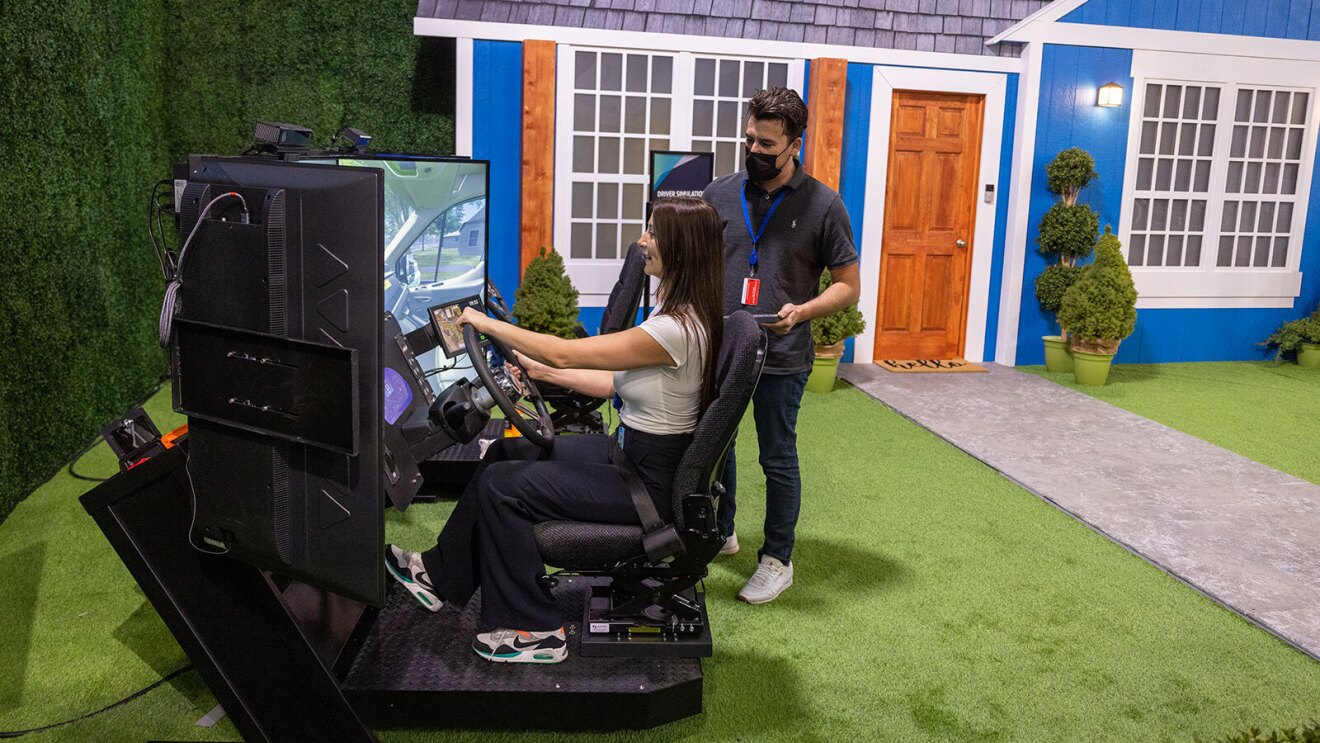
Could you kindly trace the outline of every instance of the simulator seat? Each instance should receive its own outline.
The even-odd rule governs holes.
[[[558,521],[540,523],[533,529],[544,563],[561,569],[546,579],[552,586],[562,574],[591,578],[593,589],[583,620],[582,653],[588,655],[709,656],[710,644],[703,595],[694,589],[723,544],[716,522],[717,506],[725,488],[717,479],[760,376],[768,341],[764,331],[747,312],[738,311],[726,319],[716,369],[716,396],[698,422],[693,439],[678,467],[671,496],[672,522],[645,535],[641,526]],[[678,539],[666,541],[649,538],[671,527]]]
[[[628,329],[634,326],[647,281],[644,271],[645,260],[639,245],[635,241],[627,249],[619,278],[612,289],[602,316],[599,334],[603,335]],[[554,410],[551,420],[557,431],[579,433],[604,433],[604,425],[598,410],[607,401],[543,382],[539,387],[545,400]],[[585,329],[579,325],[576,331],[580,338],[588,335]]]

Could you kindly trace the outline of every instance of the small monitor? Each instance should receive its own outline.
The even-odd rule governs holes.
[[[429,312],[433,328],[440,343],[440,348],[447,358],[452,359],[466,352],[463,330],[456,322],[466,308],[471,307],[479,312],[483,312],[483,304],[480,296],[472,296],[430,308]],[[482,336],[481,341],[487,340]]]

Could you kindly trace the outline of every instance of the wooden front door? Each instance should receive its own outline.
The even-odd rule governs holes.
[[[962,357],[976,209],[984,101],[984,96],[895,90],[893,102],[874,355],[874,359],[944,359]]]

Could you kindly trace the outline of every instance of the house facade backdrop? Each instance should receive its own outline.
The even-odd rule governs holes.
[[[861,258],[866,333],[849,344],[852,361],[874,358],[877,331],[896,311],[893,296],[879,296],[882,267],[908,184],[891,152],[907,126],[895,102],[917,93],[978,99],[977,162],[959,197],[969,208],[957,314],[963,356],[1013,365],[1042,363],[1040,336],[1056,331],[1036,303],[1032,284],[1046,264],[1036,249],[1036,223],[1057,198],[1046,190],[1044,167],[1061,149],[1078,146],[1094,154],[1100,176],[1081,196],[1120,237],[1140,293],[1137,330],[1120,348],[1121,363],[1262,358],[1258,343],[1283,321],[1304,315],[1320,302],[1320,209],[1313,209],[1320,51],[1320,5],[1307,0],[1166,0],[850,0],[840,3],[757,0],[562,0],[555,2],[420,0],[414,33],[457,39],[456,151],[491,162],[489,217],[490,274],[503,291],[513,291],[524,263],[542,244],[558,249],[580,291],[584,326],[593,328],[621,263],[622,250],[642,229],[650,149],[712,151],[716,177],[740,169],[745,103],[757,89],[782,84],[802,92],[812,113],[803,160],[809,172],[839,190],[849,211]],[[1121,105],[1100,108],[1096,91],[1110,82],[1123,87]],[[909,200],[946,200],[927,190]]]

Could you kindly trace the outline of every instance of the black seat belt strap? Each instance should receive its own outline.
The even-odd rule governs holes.
[[[619,445],[617,437],[611,437],[611,462],[619,470],[628,490],[636,512],[641,522],[643,533],[642,541],[644,550],[649,560],[655,563],[667,561],[683,554],[686,550],[675,525],[664,523],[659,516],[654,503],[634,464]]]

